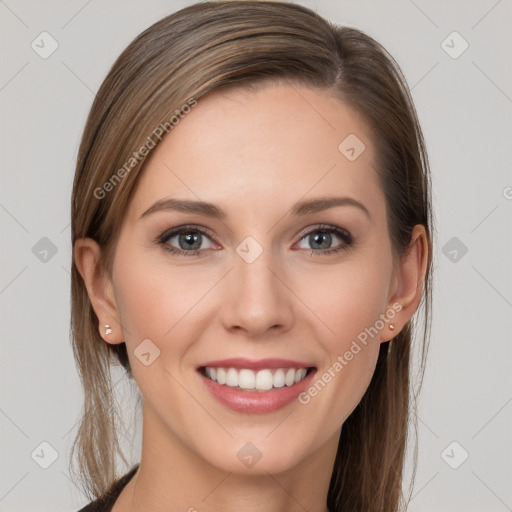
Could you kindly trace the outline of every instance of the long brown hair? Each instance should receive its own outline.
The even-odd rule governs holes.
[[[415,402],[422,382],[430,332],[432,290],[432,218],[429,165],[424,140],[409,90],[397,63],[378,42],[357,29],[333,25],[308,8],[286,2],[242,1],[203,2],[189,6],[161,20],[136,37],[115,62],[99,90],[90,111],[80,145],[72,195],[72,244],[80,237],[92,237],[101,247],[104,266],[111,275],[113,252],[126,209],[147,156],[132,156],[151,139],[156,146],[155,130],[182,111],[184,105],[224,86],[252,87],[270,79],[309,86],[335,94],[365,118],[376,150],[379,179],[386,198],[389,231],[394,254],[402,257],[409,246],[413,227],[418,224],[425,226],[429,256],[422,294],[424,318],[418,345],[420,357],[417,390],[412,389],[410,372],[414,317],[390,343],[382,343],[373,379],[358,406],[343,424],[326,505],[333,511],[395,512],[408,501],[402,494],[402,479],[409,420],[416,429]],[[71,330],[72,345],[84,391],[84,411],[71,451],[77,457],[79,478],[87,495],[97,497],[103,494],[116,479],[116,454],[126,462],[119,444],[110,368],[112,362],[120,363],[132,379],[125,343],[114,345],[105,343],[98,331],[98,321],[80,274],[72,260]],[[414,478],[417,455],[417,441],[414,447]],[[112,181],[115,173],[123,179]]]

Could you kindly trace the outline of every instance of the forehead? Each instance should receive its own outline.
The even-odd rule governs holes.
[[[195,200],[199,199],[237,208],[244,207],[258,211],[276,204],[293,204],[302,197],[338,193],[368,199],[377,209],[383,200],[375,168],[375,156],[368,129],[360,115],[336,97],[331,91],[312,89],[296,85],[271,84],[255,91],[239,88],[216,91],[198,100],[197,106],[191,109],[153,151],[141,175],[130,207],[132,214],[139,214],[150,206],[150,202],[171,195]]]

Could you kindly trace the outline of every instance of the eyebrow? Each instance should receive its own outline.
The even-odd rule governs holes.
[[[187,200],[172,198],[166,198],[156,202],[141,215],[140,220],[152,213],[164,210],[198,214],[207,216],[221,220],[225,220],[227,216],[225,212],[217,206],[211,203],[200,201]],[[314,213],[335,207],[346,206],[355,207],[364,212],[367,217],[371,220],[371,216],[365,205],[353,198],[344,196],[340,197],[325,196],[318,198],[300,201],[293,205],[290,214],[298,216],[302,216]]]

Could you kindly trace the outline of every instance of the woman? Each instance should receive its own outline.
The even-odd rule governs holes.
[[[136,38],[118,58],[98,92],[87,121],[79,153],[72,198],[72,319],[73,347],[84,389],[84,412],[73,450],[78,456],[79,474],[94,502],[81,510],[224,511],[395,511],[408,500],[401,494],[402,476],[409,412],[409,364],[414,317],[423,298],[425,312],[420,369],[424,368],[431,310],[432,224],[428,159],[414,107],[400,68],[377,42],[356,29],[334,26],[306,7],[280,2],[234,1],[197,3],[159,21]],[[109,369],[113,355],[141,391],[143,429],[141,462],[116,481],[115,456],[120,452]]]

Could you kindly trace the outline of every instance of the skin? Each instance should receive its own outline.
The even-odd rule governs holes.
[[[409,251],[394,268],[386,215],[386,205],[375,168],[376,157],[364,119],[329,92],[285,84],[270,84],[255,92],[242,89],[219,90],[199,100],[197,105],[152,152],[128,208],[116,248],[111,279],[98,264],[100,249],[91,238],[76,241],[74,256],[99,320],[98,328],[107,343],[126,343],[134,376],[143,398],[143,437],[140,469],[115,502],[114,512],[138,510],[168,511],[296,511],[325,512],[327,493],[342,424],[363,397],[373,374],[380,344],[395,336],[418,308],[428,256],[424,227],[415,226]],[[312,363],[322,375],[358,336],[396,303],[403,308],[393,317],[394,331],[386,325],[306,406],[295,401],[280,410],[260,415],[236,413],[216,401],[205,388],[194,367],[209,360],[241,356],[250,358],[281,357]],[[201,237],[203,256],[173,256],[154,241],[169,228],[190,224],[210,230],[211,237]],[[227,213],[224,221],[195,213],[161,211],[139,218],[155,201],[169,197],[212,202]],[[301,217],[288,214],[295,201],[328,195],[352,197],[365,205],[371,217],[354,206],[340,206]],[[318,247],[312,237],[324,222],[350,231],[355,244],[340,252],[322,255],[321,249],[345,245],[336,234]],[[367,147],[353,163],[338,150],[338,144],[353,132]],[[160,349],[160,356],[147,367],[134,356],[134,350],[147,337]],[[235,250],[248,235],[254,238],[264,251],[253,263],[247,263]],[[248,442],[255,444],[263,456],[253,467],[245,467],[236,454]],[[176,235],[166,242],[187,251]],[[104,324],[111,324],[113,333],[105,337]]]

